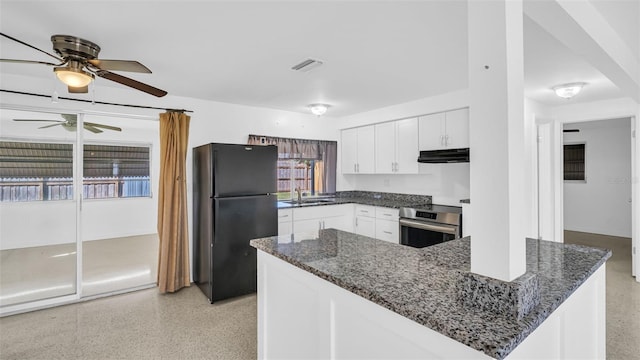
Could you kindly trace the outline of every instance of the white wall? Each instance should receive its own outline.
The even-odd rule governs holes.
[[[411,175],[378,175],[374,174],[364,175],[342,175],[340,167],[340,143],[338,153],[337,187],[338,191],[356,190],[413,194],[432,195],[434,203],[445,204],[460,206],[459,200],[469,198],[469,164],[419,164],[419,174]],[[378,109],[337,119],[337,128],[343,129],[388,121],[468,107],[468,92],[467,89]]]
[[[586,173],[586,183],[578,182],[564,182],[564,229],[570,230],[626,237],[631,237],[631,120],[627,118],[619,119],[567,124],[564,128],[579,129],[579,133],[564,133],[564,143],[586,143],[585,169]]]

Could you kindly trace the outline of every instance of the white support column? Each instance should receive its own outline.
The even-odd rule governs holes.
[[[524,273],[526,269],[525,236],[525,157],[523,70],[523,21],[522,0],[497,0],[493,1],[468,1],[468,19],[469,75],[471,171],[470,193],[475,205],[471,225],[474,231],[471,241],[471,272],[505,281],[511,281]]]

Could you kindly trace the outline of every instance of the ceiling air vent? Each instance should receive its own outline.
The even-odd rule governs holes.
[[[307,72],[323,64],[323,62],[319,60],[309,58],[293,66],[291,69],[295,71]]]

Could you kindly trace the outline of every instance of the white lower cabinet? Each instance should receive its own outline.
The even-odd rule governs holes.
[[[355,233],[359,235],[375,238],[375,218],[362,216],[356,216],[355,227]]]
[[[376,215],[375,236],[377,239],[399,244],[399,209],[376,207]]]
[[[353,204],[341,204],[337,205],[328,205],[298,208],[293,209],[293,232],[298,233],[316,233],[322,229],[334,228],[345,231],[353,232]]]
[[[306,233],[317,234],[318,230],[333,228],[394,243],[399,243],[399,210],[395,209],[355,204],[339,204],[296,208],[290,209],[279,209],[278,214],[278,236],[293,233]]]
[[[284,235],[293,233],[292,209],[278,209],[278,235]]]
[[[463,202],[462,207],[462,235],[463,237],[470,236],[471,229],[470,227],[471,205]]]
[[[367,205],[355,205],[355,232],[356,234],[370,237],[375,238],[375,207]]]
[[[355,233],[366,236],[394,243],[399,243],[399,210],[395,209],[365,205],[355,205],[355,212],[356,220]]]

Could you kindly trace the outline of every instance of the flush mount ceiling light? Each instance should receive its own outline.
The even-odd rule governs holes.
[[[312,104],[308,105],[308,107],[313,114],[317,116],[320,116],[326,113],[326,112],[330,106],[326,104],[316,103],[317,104]]]
[[[569,99],[578,94],[581,90],[587,83],[581,82],[577,82],[575,83],[571,83],[554,86],[551,90],[554,90],[557,96],[567,99]]]
[[[88,86],[94,78],[94,75],[82,69],[82,65],[75,61],[69,61],[68,66],[58,67],[54,68],[54,71],[59,80],[68,86],[76,88],[82,88]]]

